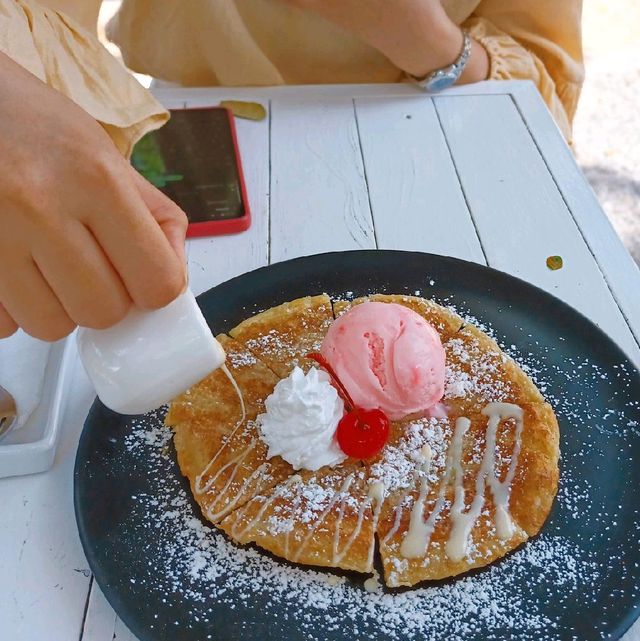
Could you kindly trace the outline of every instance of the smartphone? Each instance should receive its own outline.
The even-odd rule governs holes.
[[[219,107],[183,109],[172,110],[169,122],[160,129],[146,134],[134,147],[130,161],[135,169],[182,208],[189,220],[188,237],[235,233],[246,230],[250,225],[250,214],[238,147],[233,114],[229,110]]]

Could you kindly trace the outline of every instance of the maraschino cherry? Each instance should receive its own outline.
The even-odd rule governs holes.
[[[356,407],[348,392],[329,363],[321,353],[313,352],[306,356],[315,361],[329,374],[346,406],[347,412],[339,422],[336,432],[337,441],[343,452],[349,456],[360,459],[367,459],[375,457],[382,449],[388,439],[389,429],[389,419],[381,409],[365,409]]]

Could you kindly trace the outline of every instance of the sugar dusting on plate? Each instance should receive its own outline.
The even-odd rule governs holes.
[[[404,591],[388,591],[376,577],[346,575],[296,566],[281,561],[253,547],[242,548],[229,541],[225,535],[202,521],[183,482],[177,475],[170,444],[172,432],[162,424],[164,411],[160,410],[133,423],[125,439],[126,455],[132,464],[147,466],[153,493],[133,495],[133,509],[128,528],[145,545],[144,531],[155,527],[162,536],[154,536],[147,558],[152,559],[146,571],[131,578],[163,598],[179,593],[190,621],[214,623],[220,604],[231,609],[251,610],[257,602],[274,621],[290,618],[309,640],[325,638],[327,632],[342,631],[345,638],[418,639],[425,640],[470,638],[569,639],[556,613],[579,592],[584,610],[597,601],[599,582],[612,572],[620,572],[621,558],[613,550],[608,565],[590,549],[591,528],[569,539],[550,523],[541,534],[502,560],[485,569],[460,578]],[[594,429],[619,437],[639,435],[640,426],[623,412],[600,413],[589,406],[589,396],[598,384],[612,383],[612,389],[625,385],[625,365],[618,365],[619,379],[611,383],[606,373],[588,359],[559,365],[537,361],[532,353],[522,354],[514,345],[500,345],[531,376],[565,422],[591,420]],[[571,467],[563,466],[555,510],[557,520],[582,524],[586,514],[597,514],[599,529],[608,520],[613,530],[622,505],[594,507],[590,481],[574,472],[582,460],[594,461],[590,442],[575,443]],[[390,465],[385,472],[398,488],[406,486],[412,474],[411,451],[389,451]],[[554,398],[544,374],[550,369],[557,374],[580,378],[584,396]],[[423,433],[415,435],[416,448],[426,439],[434,450],[439,465],[444,456],[442,427],[436,420],[423,421]],[[479,383],[449,372],[447,394],[453,398]],[[491,329],[465,314],[460,314],[491,335]],[[629,410],[638,413],[640,401],[630,403]],[[552,610],[545,607],[545,600],[561,605]],[[523,576],[528,587],[523,593]]]
[[[365,575],[359,585],[332,573],[291,566],[250,547],[240,548],[198,518],[189,496],[173,473],[167,474],[172,465],[171,455],[165,453],[172,434],[162,425],[159,413],[154,428],[145,423],[137,426],[127,438],[128,451],[152,463],[149,472],[154,478],[154,495],[136,494],[135,499],[135,522],[143,540],[145,528],[160,528],[164,534],[161,547],[149,555],[154,559],[147,576],[135,576],[136,582],[145,584],[148,589],[168,594],[180,593],[193,618],[216,621],[208,607],[212,601],[233,608],[250,608],[256,598],[268,592],[274,615],[285,607],[299,613],[298,625],[303,625],[307,639],[322,639],[324,628],[359,628],[362,624],[377,630],[381,638],[396,639],[420,638],[425,640],[463,637],[485,630],[510,628],[525,636],[554,627],[554,621],[533,604],[512,599],[515,585],[527,574],[531,591],[549,586],[569,595],[582,585],[598,582],[600,569],[587,552],[562,537],[544,533],[501,562],[476,575],[466,576],[452,582],[395,593],[380,587],[372,591]]]

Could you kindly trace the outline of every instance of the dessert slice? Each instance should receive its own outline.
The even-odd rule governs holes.
[[[457,407],[480,408],[490,402],[499,401],[519,404],[524,403],[543,403],[544,399],[532,380],[528,377],[511,357],[504,353],[494,340],[474,325],[466,324],[460,331],[443,343],[446,355],[445,391],[443,402],[447,405],[453,404]]]
[[[317,351],[333,319],[331,302],[328,296],[324,294],[315,296],[307,296],[269,309],[249,318],[230,331],[230,335],[238,341],[244,344],[280,377],[285,378],[297,365],[307,372],[312,363],[304,357],[310,352]]]
[[[362,572],[371,572],[373,564],[375,521],[380,509],[379,487],[368,483],[365,469],[351,462],[334,468],[326,467],[315,473],[302,470],[266,493],[258,495],[242,508],[234,512],[222,522],[221,528],[240,544],[254,543],[267,550],[290,561],[310,565],[340,568]]]
[[[532,403],[521,406],[503,405],[478,406],[475,410],[450,408],[447,419],[424,419],[405,424],[385,450],[383,460],[372,467],[371,476],[392,479],[389,493],[383,505],[377,528],[386,584],[394,587],[453,576],[493,562],[538,532],[549,512],[557,490],[558,472],[558,429],[553,412],[547,404]],[[496,421],[491,428],[487,411],[496,410]]]
[[[166,419],[166,424],[173,428],[178,461],[181,471],[189,480],[192,492],[207,519],[216,524],[233,509],[241,506],[258,492],[266,491],[292,473],[292,468],[279,457],[267,460],[267,447],[259,437],[255,419],[264,409],[264,400],[272,391],[278,380],[274,373],[241,344],[224,335],[218,337],[226,353],[229,377],[221,368],[173,401]]]

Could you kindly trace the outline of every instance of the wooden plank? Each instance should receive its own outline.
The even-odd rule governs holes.
[[[341,99],[349,100],[360,97],[416,97],[429,95],[411,83],[382,83],[349,85],[345,84],[333,85],[301,85],[262,87],[182,87],[152,86],[151,91],[163,102],[170,99],[194,101],[204,100],[218,102],[223,99],[257,100],[284,99],[304,100]],[[493,81],[464,85],[447,90],[447,95],[505,95],[527,81]]]
[[[267,264],[268,257],[269,201],[269,121],[255,122],[236,118],[238,141],[252,219],[251,227],[247,231],[237,234],[205,238],[190,239],[187,244],[190,284],[194,292],[198,294],[234,276]],[[214,106],[219,101],[202,98],[186,102],[189,107]]]
[[[355,100],[356,112],[372,211],[379,248],[414,250],[447,255],[483,263],[485,259],[464,198],[452,160],[431,99],[423,97],[364,98]]]
[[[628,631],[622,638],[621,641],[640,641],[640,620],[636,620],[632,626]]]
[[[117,618],[116,621],[115,628],[112,641],[138,641],[138,637],[133,634],[122,621],[121,619]]]
[[[168,95],[163,99],[161,101],[163,106],[167,109],[182,109],[186,107],[187,103],[186,99],[178,93],[174,93],[176,94]]]
[[[640,342],[640,270],[627,251],[603,210],[555,124],[551,115],[539,96],[533,84],[528,83],[514,87],[513,97],[534,141],[543,157],[584,239],[599,265],[615,299],[629,323],[631,330]]]
[[[444,96],[433,99],[489,264],[525,279],[562,298],[602,327],[636,362],[640,362],[640,350],[596,263],[512,100],[509,96],[457,97]],[[564,267],[556,272],[546,267],[546,257],[557,254],[564,258]]]
[[[0,638],[10,640],[26,640],[68,641],[78,639],[81,629],[90,579],[88,566],[79,541],[74,518],[72,480],[76,447],[83,422],[94,396],[80,367],[76,367],[72,379],[72,396],[69,400],[53,468],[46,473],[0,480],[1,511],[0,528],[0,602]]]
[[[271,102],[271,218],[270,249],[272,262],[318,252],[375,247],[374,233],[352,100],[316,101],[304,104],[290,98]]]
[[[87,609],[83,633],[80,641],[113,641],[115,633],[118,617],[95,581],[93,581]]]

